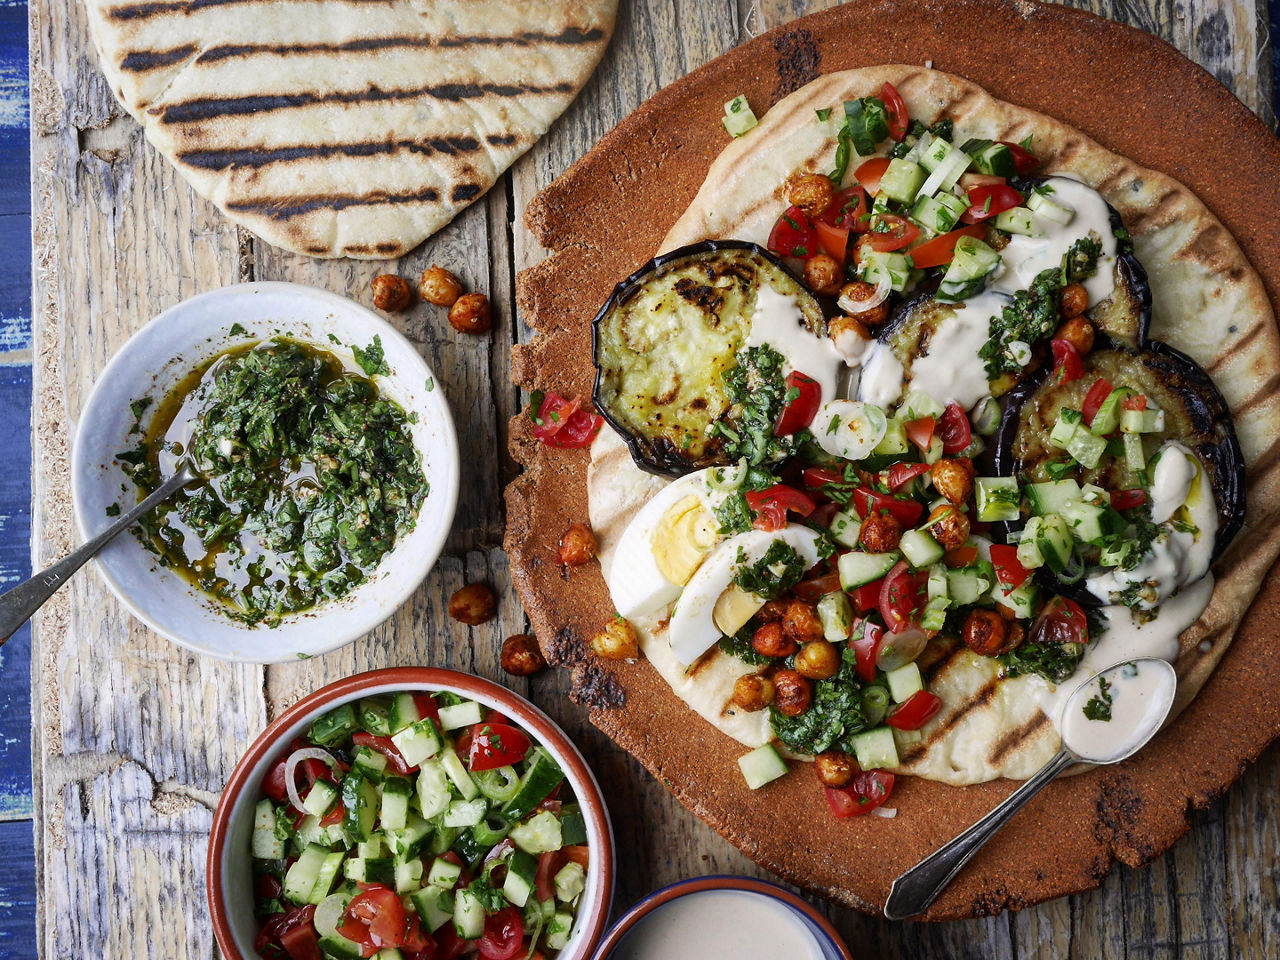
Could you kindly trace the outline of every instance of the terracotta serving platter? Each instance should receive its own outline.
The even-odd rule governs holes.
[[[518,302],[538,336],[512,358],[517,382],[589,397],[592,385],[590,321],[616,282],[644,262],[693,196],[726,138],[719,122],[725,100],[745,92],[757,113],[820,73],[881,63],[925,63],[970,78],[1000,98],[1065,120],[1120,154],[1177,178],[1194,190],[1235,235],[1280,309],[1280,145],[1264,125],[1211,76],[1158,38],[1069,8],[1024,2],[862,0],[790,23],[731,51],[655,95],[530,203],[525,221],[553,255],[518,277]],[[761,865],[805,888],[866,912],[879,912],[894,877],[979,817],[1014,787],[1008,780],[960,788],[905,777],[894,796],[897,818],[832,819],[815,779],[802,770],[755,794],[746,788],[734,762],[744,749],[690,712],[647,664],[602,662],[589,654],[588,639],[613,611],[596,565],[565,571],[555,561],[558,537],[571,522],[585,520],[587,453],[549,449],[530,437],[527,417],[515,419],[512,450],[527,471],[507,489],[507,537],[515,582],[550,662],[574,670],[574,698],[591,706],[593,722],[635,756],[689,808]],[[1280,642],[1273,624],[1280,613],[1280,583],[1273,570],[1218,669],[1190,708],[1137,759],[1053,784],[986,848],[926,915],[931,920],[985,915],[1097,886],[1117,859],[1136,867],[1158,856],[1189,828],[1189,810],[1214,802],[1280,731]]]

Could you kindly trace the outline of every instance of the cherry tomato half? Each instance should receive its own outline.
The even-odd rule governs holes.
[[[943,443],[944,454],[952,455],[959,453],[970,446],[972,439],[971,424],[963,408],[954,401],[950,401],[937,425],[937,432]]]
[[[848,251],[848,242],[850,230],[832,226],[819,219],[812,222],[820,250],[833,258],[843,267],[847,259]]]
[[[905,137],[909,124],[909,115],[905,104],[901,96],[891,83],[885,82],[880,90],[880,98],[884,103],[886,110],[890,137],[895,140],[900,141]]]
[[[762,491],[750,491],[746,493],[747,504],[757,515],[755,525],[758,529],[769,530],[778,530],[786,526],[786,513],[791,510],[803,518],[812,513],[816,506],[815,501],[806,494],[801,491],[783,484],[776,484]]]
[[[272,915],[261,930],[255,943],[255,947],[259,953],[264,953],[271,944],[280,942],[288,932],[299,927],[312,927],[315,905],[306,905]]]
[[[924,417],[907,421],[903,424],[907,438],[923,452],[927,451],[932,441],[937,421],[932,417]]]
[[[819,216],[818,220],[832,227],[856,233],[866,232],[869,228],[869,221],[865,216],[867,212],[867,193],[863,187],[855,184],[835,194],[826,210]]]
[[[898,634],[909,622],[920,605],[920,594],[918,578],[909,569],[906,560],[899,560],[883,580],[879,601],[879,609],[888,630]]]
[[[877,215],[874,229],[868,234],[871,248],[876,251],[885,252],[900,250],[914,242],[919,235],[919,228],[907,219],[891,214]]]
[[[798,206],[792,205],[786,209],[774,225],[767,242],[768,249],[779,256],[788,257],[806,258],[818,252],[818,242],[816,233],[806,215]]]
[[[1082,417],[1085,425],[1091,425],[1102,404],[1114,389],[1109,381],[1104,378],[1097,378],[1087,393],[1082,406]]]
[[[539,901],[544,901],[554,898],[554,877],[563,865],[564,859],[560,850],[555,851],[549,851],[541,853],[535,878],[535,888]]]
[[[885,721],[890,726],[904,731],[918,730],[939,711],[942,705],[941,699],[929,691],[919,690],[889,713]]]
[[[923,505],[916,501],[908,499],[901,499],[877,492],[865,487],[858,487],[853,492],[853,503],[860,517],[865,520],[873,513],[885,511],[897,519],[904,528],[912,526],[918,521],[923,512]]]
[[[338,931],[343,936],[364,946],[383,947],[398,947],[404,944],[408,930],[407,914],[403,903],[395,891],[381,884],[369,884],[351,900],[341,916]]]
[[[1054,360],[1054,375],[1056,383],[1067,383],[1083,377],[1084,373],[1083,361],[1077,348],[1069,341],[1062,339],[1053,339],[1051,344]]]
[[[976,224],[957,229],[937,236],[911,249],[909,254],[915,267],[923,269],[940,266],[950,263],[953,258],[955,245],[962,236],[970,236],[980,240],[986,229]]]
[[[878,609],[879,599],[883,584],[883,578],[856,588],[852,593],[854,604],[861,613]]]
[[[519,912],[514,906],[508,906],[486,918],[483,934],[477,943],[480,955],[488,960],[510,960],[523,950],[524,926]]]
[[[515,764],[526,757],[532,745],[529,737],[512,725],[483,722],[473,727],[469,753],[469,765],[471,770],[480,772]]]
[[[1016,588],[1026,581],[1030,573],[1017,558],[1017,547],[1013,545],[994,544],[991,548],[991,559],[997,579],[1010,590]]]
[[[603,423],[602,417],[581,408],[580,399],[567,400],[552,391],[545,391],[539,400],[535,394],[536,410],[531,404],[530,415],[535,423],[533,435],[547,445],[560,448],[573,448],[587,446],[599,431]]]
[[[1047,603],[1034,622],[1029,635],[1031,641],[1041,643],[1070,643],[1087,644],[1089,639],[1088,623],[1084,611],[1077,602],[1064,597],[1055,596]]]
[[[1147,498],[1146,490],[1140,488],[1112,491],[1110,495],[1110,504],[1116,511],[1123,511],[1140,506],[1146,502]]]
[[[855,179],[869,194],[878,194],[880,181],[883,174],[889,165],[889,157],[872,157],[860,165],[855,172]]]
[[[1040,160],[1020,144],[1008,141],[998,141],[1010,149],[1017,174],[1022,175],[1033,170],[1040,165]]]
[[[1132,410],[1143,411],[1147,409],[1147,397],[1144,395],[1125,397],[1121,403],[1123,410]]]
[[[826,788],[827,799],[832,812],[837,818],[844,819],[869,813],[887,801],[892,792],[895,779],[893,774],[878,770],[858,772],[850,784],[843,788]]]
[[[382,754],[387,759],[389,768],[397,775],[404,776],[417,769],[417,766],[409,766],[392,740],[388,737],[376,736],[360,730],[352,735],[353,745],[366,747]]]
[[[296,926],[285,932],[279,938],[281,945],[291,960],[323,960],[317,933],[314,927],[309,923],[304,925]]]
[[[876,675],[876,663],[884,631],[878,624],[864,618],[860,618],[854,622],[849,643],[855,653],[855,670],[866,682],[874,682]]]
[[[795,433],[811,424],[821,404],[821,388],[818,382],[802,372],[794,371],[786,376],[787,395],[795,394],[794,398],[787,402],[780,415],[774,431],[777,436],[787,436]]]
[[[1000,213],[1018,206],[1022,201],[1022,195],[1015,189],[1006,184],[975,185],[966,192],[971,207],[960,217],[963,223],[972,224],[987,220]]]
[[[931,465],[923,463],[916,464],[898,463],[891,466],[888,471],[887,484],[891,491],[895,492],[915,478],[929,471]]]
[[[803,580],[795,585],[792,592],[801,599],[815,602],[828,593],[838,592],[841,588],[838,571],[833,571]]]

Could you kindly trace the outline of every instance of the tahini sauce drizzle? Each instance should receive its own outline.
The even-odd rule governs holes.
[[[677,898],[657,908],[637,923],[607,960],[674,960],[678,958],[696,958],[700,960],[824,960],[826,956],[817,939],[788,907],[769,898],[740,891],[706,891]]]

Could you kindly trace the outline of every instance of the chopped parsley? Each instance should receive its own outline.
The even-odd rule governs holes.
[[[1054,683],[1060,683],[1072,674],[1084,655],[1085,646],[1078,643],[1045,643],[1026,641],[1010,652],[1001,655],[997,658],[1004,667],[1006,675],[1012,677],[1027,674],[1037,674]]]
[[[800,581],[805,569],[805,562],[794,549],[781,539],[775,539],[760,559],[739,569],[733,581],[739,588],[768,600],[777,598],[792,588]],[[739,559],[745,559],[740,552]]]
[[[878,145],[889,137],[888,114],[883,101],[876,97],[866,97],[844,102],[845,119],[837,135],[837,148],[834,168],[829,175],[831,180],[838,184],[842,182],[851,159],[852,151],[856,151],[860,156],[874,153]]]
[[[757,626],[754,619],[732,636],[722,636],[718,643],[721,653],[738,658],[748,665],[759,666],[780,662],[780,658],[769,657],[756,651],[752,644],[752,639]]]
[[[798,752],[814,755],[833,749],[853,754],[853,736],[874,724],[867,714],[862,684],[855,671],[856,653],[850,648],[843,652],[840,669],[833,677],[815,682],[811,708],[797,717],[788,717],[771,707],[771,721],[774,733],[787,747]]]
[[[792,453],[803,437],[803,432],[787,437],[774,436],[774,428],[787,401],[789,391],[786,385],[782,355],[767,344],[745,348],[738,353],[736,365],[723,373],[725,393],[731,405],[725,419],[713,424],[712,435],[723,438],[725,452],[730,461],[745,458],[751,466],[777,461]]]
[[[121,512],[121,508],[119,504],[113,503],[107,506],[104,510],[104,513],[109,517],[115,517],[119,516]]]
[[[246,329],[238,322],[234,322],[228,333],[229,336],[241,336],[247,333]]]
[[[379,335],[375,335],[371,343],[364,349],[357,346],[352,346],[353,357],[360,368],[370,377],[378,375],[389,375],[391,371],[385,360],[384,350]]]
[[[1109,722],[1112,718],[1112,710],[1113,696],[1110,689],[1111,685],[1105,677],[1099,677],[1099,693],[1090,699],[1083,707],[1083,713],[1088,720]]]

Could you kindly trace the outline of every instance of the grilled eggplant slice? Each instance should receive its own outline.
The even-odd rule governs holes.
[[[1020,472],[1033,482],[1052,479],[1044,467],[1062,455],[1048,440],[1061,408],[1081,409],[1086,394],[1100,376],[1116,387],[1128,386],[1144,394],[1165,412],[1165,431],[1148,435],[1160,442],[1176,439],[1199,454],[1210,476],[1219,520],[1212,558],[1220,556],[1242,526],[1245,514],[1245,463],[1226,402],[1208,375],[1188,356],[1160,341],[1150,340],[1144,349],[1133,351],[1108,345],[1085,356],[1085,375],[1068,383],[1057,383],[1047,366],[1009,393],[994,450],[996,473],[1010,475]],[[1099,468],[1073,474],[1078,480],[1114,489],[1131,485],[1132,475],[1126,476],[1124,464],[1113,458],[1100,463]],[[1054,580],[1051,588],[1083,603],[1096,605],[1099,601],[1080,585],[1067,585]]]
[[[825,337],[826,322],[818,302],[781,262],[755,244],[738,241],[706,241],[660,256],[620,283],[594,320],[595,403],[610,424],[627,441],[636,464],[649,472],[677,476],[696,469],[727,463],[722,440],[711,431],[712,425],[731,416],[722,374],[736,365],[736,356],[749,335],[758,290],[766,284],[797,299],[807,329]]]

